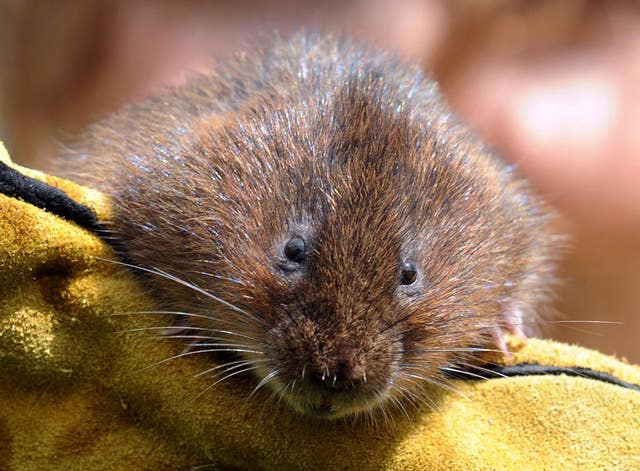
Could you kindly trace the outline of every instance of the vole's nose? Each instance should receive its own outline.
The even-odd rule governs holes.
[[[363,370],[360,365],[353,362],[340,361],[330,368],[315,368],[309,371],[309,381],[316,388],[333,391],[344,391],[356,388],[366,381],[366,377]]]

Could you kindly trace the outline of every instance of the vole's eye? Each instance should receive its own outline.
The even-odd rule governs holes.
[[[401,267],[401,281],[400,279],[402,285],[411,285],[416,281],[417,277],[417,270],[414,264],[408,262],[404,262]]]
[[[299,236],[295,236],[290,239],[286,244],[284,248],[284,252],[287,258],[292,261],[298,263],[302,261],[304,257],[305,251],[305,243],[303,239]]]

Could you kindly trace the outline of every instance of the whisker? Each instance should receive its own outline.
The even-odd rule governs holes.
[[[551,324],[571,324],[575,323],[588,324],[595,324],[616,325],[624,325],[625,323],[621,321],[594,320],[543,320],[540,322]]]
[[[252,398],[257,392],[260,389],[268,383],[279,374],[281,370],[277,369],[272,371],[263,378],[262,378],[258,384],[249,395],[247,398],[247,400]]]
[[[442,381],[432,378],[413,373],[410,373],[405,371],[403,375],[423,381],[427,383],[446,390],[459,395],[467,400],[471,400],[469,397],[450,385]],[[417,369],[410,367],[404,367],[407,369]]]
[[[138,374],[153,367],[158,366],[166,362],[192,355],[204,353],[221,352],[233,352],[246,353],[263,354],[263,352],[245,349],[219,349],[215,348],[213,349],[197,350],[185,352],[169,357],[154,363],[136,371],[131,374]]]
[[[384,399],[380,391],[375,391],[376,396],[378,400],[379,408],[382,414],[385,424],[385,426],[389,427],[390,425],[390,420],[386,410],[384,406]]]
[[[459,352],[467,353],[492,352],[503,353],[500,349],[482,348],[471,347],[467,348],[461,347],[459,348],[436,348],[416,349],[412,349],[404,350],[405,353],[461,353]]]
[[[193,326],[150,326],[148,327],[143,327],[113,331],[113,333],[128,333],[159,330],[184,330],[208,332],[220,333],[245,338],[259,343],[261,341],[253,337],[240,333],[228,330],[217,329]],[[168,335],[155,336],[152,338],[164,337],[169,338],[173,337],[177,338],[177,336]]]
[[[503,378],[507,378],[508,376],[503,374],[496,370],[494,370],[480,366],[465,362],[459,362],[461,365],[470,367],[470,368],[485,372],[489,374],[490,375],[498,376]],[[483,379],[487,379],[489,378],[485,378]]]
[[[572,325],[560,324],[557,326],[576,332],[590,335],[594,336],[603,337],[607,334],[605,334],[601,332],[597,332],[590,330],[579,328]]]
[[[205,464],[196,466],[192,466],[189,471],[196,471],[208,468],[210,468],[214,470],[218,468],[218,464],[217,463],[214,463],[210,464]]]
[[[441,367],[443,368],[439,368],[444,371],[448,371],[465,375],[473,377],[484,380],[488,379],[487,377],[467,371],[454,368],[450,367]]]
[[[208,315],[200,314],[193,313],[184,311],[178,311],[156,310],[154,311],[150,310],[148,311],[138,311],[120,312],[108,314],[105,316],[117,316],[140,315],[171,315],[183,317],[188,317],[201,318],[213,321],[217,320],[216,318]]]
[[[401,400],[391,395],[389,398],[396,408],[401,411],[404,416],[407,420],[409,422],[411,422],[411,418],[404,405]]]
[[[127,329],[118,330],[112,332],[117,334],[122,333],[129,333],[146,331],[165,330],[182,330],[205,331],[211,331],[211,329],[206,328],[202,327],[192,326],[149,326],[147,327],[143,327]]]
[[[269,405],[275,400],[277,401],[276,404],[282,404],[284,397],[283,392],[286,388],[286,384],[283,385],[281,384],[278,389],[272,388],[272,391],[268,398],[267,397],[266,404]],[[278,374],[281,370],[277,370]],[[248,397],[247,400],[249,399]]]
[[[413,396],[423,404],[427,406],[429,410],[431,410],[437,413],[442,413],[442,412],[436,401],[432,398],[420,388],[419,388],[419,384],[416,380],[408,379],[409,383],[416,385],[419,389],[413,393]]]
[[[214,347],[218,348],[221,347],[225,347],[244,348],[249,349],[253,346],[250,345],[234,343],[221,343],[215,342],[217,343],[198,343],[194,346],[199,347]]]
[[[237,361],[233,361],[225,363],[203,371],[194,375],[193,377],[198,377],[218,369],[232,366],[238,364],[246,364],[250,361],[244,360],[235,360]]]
[[[94,259],[119,265],[128,267],[132,269],[139,270],[151,274],[162,277],[188,288],[209,298],[236,312],[237,312],[259,324],[269,327],[267,323],[244,310],[225,300],[220,298],[197,286],[184,280],[157,268],[149,268],[119,261],[111,260],[99,257],[93,256]]]
[[[229,341],[229,339],[225,337],[219,337],[204,335],[179,334],[172,335],[163,334],[159,335],[151,335],[146,338],[153,339],[190,339],[213,340],[218,340]],[[236,344],[239,345],[248,345],[246,344]]]
[[[191,401],[194,401],[221,382],[227,379],[242,373],[255,370],[260,368],[260,366],[253,366],[251,367],[235,371],[215,381],[215,382],[208,386],[194,397]]]
[[[240,286],[246,286],[246,284],[235,278],[225,276],[213,273],[201,271],[195,272],[195,274],[202,275],[202,276],[211,277],[219,280],[223,280],[231,282]],[[198,262],[207,262],[204,260],[198,260]]]
[[[413,401],[416,401],[426,406],[429,411],[440,412],[435,403],[432,399],[425,395],[420,395],[415,393],[408,388],[402,386],[396,385],[396,387],[401,393],[403,395],[407,396],[418,410],[418,405]],[[413,380],[409,380],[410,383],[415,385],[416,384]]]
[[[194,375],[194,377],[200,377],[222,368],[222,370],[217,372],[213,375],[212,379],[216,377],[224,374],[238,368],[249,365],[254,365],[268,361],[269,360],[263,359],[256,359],[252,360],[242,360],[230,362],[208,369]]]

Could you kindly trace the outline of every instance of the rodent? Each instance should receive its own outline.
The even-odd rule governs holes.
[[[435,83],[417,68],[389,54],[329,36],[299,34],[237,57],[160,94],[131,105],[93,125],[67,149],[57,165],[63,174],[107,193],[114,203],[114,218],[109,227],[122,255],[134,265],[163,272],[200,288],[200,293],[165,276],[147,276],[145,281],[166,308],[199,315],[186,317],[187,324],[210,331],[195,331],[210,349],[230,350],[239,365],[255,374],[257,387],[269,387],[295,409],[309,416],[336,418],[365,414],[401,401],[417,402],[423,382],[444,383],[442,369],[476,361],[481,348],[505,350],[502,333],[533,322],[549,298],[556,246],[548,209],[509,165],[481,144],[447,107]]]

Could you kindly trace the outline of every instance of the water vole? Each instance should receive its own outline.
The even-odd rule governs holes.
[[[200,351],[224,350],[237,356],[223,371],[225,376],[253,370],[258,388],[270,387],[296,409],[309,415],[331,418],[360,414],[401,400],[420,401],[422,383],[443,384],[442,368],[473,362],[482,348],[503,348],[502,331],[531,322],[547,298],[552,272],[554,237],[548,229],[548,212],[511,168],[481,145],[449,111],[435,84],[418,70],[385,53],[375,52],[346,41],[300,35],[237,58],[164,93],[128,107],[97,124],[67,150],[64,173],[111,196],[116,209],[111,231],[127,261],[157,273],[144,279],[167,309],[185,313],[188,333],[201,342]]]

